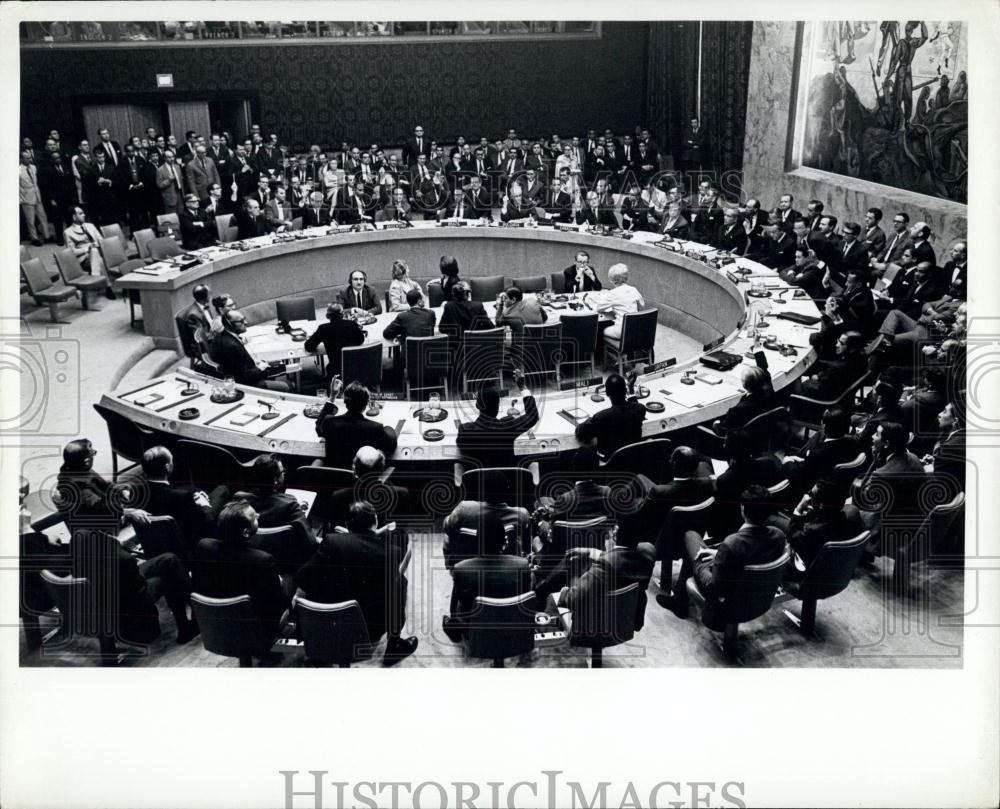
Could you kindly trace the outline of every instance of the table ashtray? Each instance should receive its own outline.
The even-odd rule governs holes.
[[[222,392],[218,393],[214,393],[210,396],[210,400],[214,403],[221,404],[233,403],[239,401],[244,398],[244,392],[241,390],[236,390],[231,393],[226,393]]]
[[[193,396],[199,392],[198,387],[190,386],[185,388],[180,391],[180,395],[186,397]]]
[[[365,411],[365,415],[369,417],[373,417],[378,416],[382,409],[377,405],[373,404]]]
[[[305,406],[303,413],[307,418],[318,419],[325,405],[314,404],[310,404]],[[329,415],[336,415],[338,409],[336,405],[331,403],[328,412]]]
[[[644,407],[650,412],[657,413],[665,411],[665,406],[662,402],[653,401],[645,404]]]
[[[179,419],[184,420],[192,420],[198,418],[200,414],[199,408],[189,407],[180,410],[178,414]]]
[[[595,402],[603,402],[606,398],[601,394],[595,393],[590,395],[590,399]]]
[[[430,441],[438,441],[444,439],[444,431],[438,428],[430,428],[423,432],[423,439]]]
[[[447,418],[448,412],[445,408],[440,408],[435,415],[431,415],[425,408],[420,408],[415,414],[421,422],[434,423],[439,422]]]

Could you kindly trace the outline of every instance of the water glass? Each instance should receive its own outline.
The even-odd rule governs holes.
[[[226,376],[224,380],[224,391],[227,396],[231,396],[235,393],[236,387],[235,380],[233,376]]]
[[[429,397],[428,406],[428,416],[435,417],[440,413],[440,395],[436,393],[432,393]]]

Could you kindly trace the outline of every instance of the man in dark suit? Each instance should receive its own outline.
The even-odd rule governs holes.
[[[207,150],[207,155],[215,164],[219,177],[219,183],[224,192],[224,199],[228,199],[233,181],[233,165],[234,155],[228,146],[223,144],[219,134],[214,132],[211,136],[211,142]]]
[[[964,404],[958,401],[951,401],[938,414],[938,424],[944,436],[934,446],[929,458],[935,480],[941,481],[954,492],[965,489],[966,442],[967,434]]]
[[[105,128],[99,129],[99,141],[94,148],[94,153],[95,159],[98,152],[103,152],[108,162],[113,169],[117,169],[123,159],[124,155],[122,148],[117,141],[112,140],[109,131]]]
[[[530,537],[531,519],[527,509],[507,504],[513,495],[511,480],[503,471],[487,468],[481,479],[481,500],[462,500],[443,520],[445,535],[442,552],[446,567],[450,570],[460,561],[480,555],[482,537],[494,530],[509,537],[506,552],[517,555],[527,550]]]
[[[915,319],[919,318],[924,305],[941,299],[944,291],[934,278],[934,267],[928,262],[921,262],[912,268],[912,274],[900,269],[887,291],[890,296],[895,293],[898,297],[890,298],[892,309],[896,309]],[[903,257],[912,256],[912,252],[908,251]],[[896,286],[897,279],[901,282]]]
[[[836,345],[836,359],[814,374],[799,379],[796,384],[798,393],[814,398],[827,400],[835,398],[845,391],[849,385],[857,381],[867,371],[867,363],[864,351],[864,339],[858,331],[847,331],[838,338]]]
[[[177,157],[186,165],[194,157],[197,138],[197,133],[193,130],[188,130],[185,134],[185,143],[179,146],[176,151]]]
[[[612,208],[600,205],[599,198],[596,191],[589,191],[586,196],[585,205],[575,213],[574,221],[578,225],[586,224],[592,228],[599,225],[612,228],[618,228],[618,221]]]
[[[626,198],[622,201],[620,211],[623,229],[632,232],[649,231],[652,227],[650,223],[650,208],[641,197],[638,187],[633,186],[628,191]]]
[[[304,350],[315,353],[320,345],[324,347],[326,358],[326,374],[328,379],[340,373],[342,365],[341,348],[361,345],[364,341],[364,332],[356,321],[344,318],[344,307],[339,303],[333,303],[328,306],[326,315],[328,322],[320,325],[304,344]]]
[[[255,155],[255,161],[257,173],[261,177],[267,178],[269,183],[273,185],[282,174],[283,168],[283,159],[280,150],[272,142],[268,141],[262,145]]]
[[[682,619],[689,615],[685,582],[689,570],[692,574],[706,599],[702,614],[703,624],[720,632],[724,627],[720,607],[722,602],[740,585],[745,567],[775,561],[784,553],[786,542],[784,533],[779,529],[767,524],[776,509],[767,489],[755,484],[748,487],[740,496],[743,525],[737,532],[728,536],[716,548],[708,548],[695,532],[686,532],[684,539],[684,563],[681,569],[681,578],[672,597],[658,595],[656,601]]]
[[[75,194],[75,181],[72,173],[64,162],[59,151],[50,154],[47,160],[42,162],[38,171],[38,185],[42,200],[57,243],[63,242],[63,231],[71,215]]]
[[[344,185],[339,188],[335,197],[334,208],[335,218],[340,225],[354,225],[367,221],[371,221],[372,217],[368,213],[368,201],[357,186],[355,175],[346,173]]]
[[[262,212],[260,202],[252,196],[247,198],[242,207],[235,217],[238,230],[238,236],[239,240],[252,239],[272,232],[272,226]]]
[[[423,154],[428,160],[430,157],[430,138],[425,135],[423,127],[418,124],[414,129],[413,137],[408,139],[403,147],[403,158],[406,165],[410,166],[417,162],[417,156]]]
[[[697,203],[691,207],[687,217],[689,221],[689,237],[693,240],[706,244],[711,244],[723,221],[723,212],[718,197],[718,191],[709,181],[705,180],[699,184]]]
[[[931,228],[924,222],[916,222],[910,230],[910,234],[912,241],[912,246],[915,256],[918,261],[926,261],[930,263],[934,266],[937,266],[936,255],[928,240],[931,234]]]
[[[836,273],[841,276],[845,276],[849,270],[856,269],[864,271],[866,275],[870,264],[870,256],[861,239],[861,226],[853,222],[846,222],[843,227],[843,241],[839,248],[838,253],[831,256],[829,262]]]
[[[200,284],[195,286],[192,292],[194,300],[190,306],[182,313],[185,326],[191,339],[195,339],[196,332],[201,328],[204,338],[209,342],[217,331],[221,330],[221,321],[216,316],[210,304],[211,290],[207,285]]]
[[[865,281],[868,274],[867,268],[852,268],[847,271],[843,287],[836,279],[833,273],[828,266],[824,279],[824,284],[836,295],[842,295],[850,312],[850,317],[863,334],[873,334],[878,325],[875,315],[876,311],[874,296],[871,289]]]
[[[396,513],[407,514],[411,513],[410,497],[407,489],[382,479],[386,464],[385,455],[382,451],[369,446],[362,446],[357,451],[351,465],[356,479],[353,485],[333,492],[322,491],[317,494],[317,503],[323,498],[329,498],[329,503],[323,505],[322,511],[329,514],[336,525],[345,525],[349,507],[360,496],[380,504],[380,514],[388,521]]]
[[[797,245],[793,234],[777,225],[769,225],[766,231],[765,241],[762,248],[763,252],[756,259],[769,268],[779,270],[790,268],[795,263],[796,251],[799,246],[805,251],[812,252],[807,244]]]
[[[866,211],[864,219],[864,227],[861,239],[871,259],[874,260],[882,254],[886,246],[886,235],[879,224],[884,216],[881,208],[873,207]]]
[[[825,274],[823,269],[817,265],[815,253],[807,247],[797,246],[794,250],[794,262],[791,267],[779,270],[779,276],[789,284],[804,290],[809,297],[818,302],[823,301],[828,294],[822,283]],[[786,242],[791,241],[784,230],[777,228],[776,232],[782,236]]]
[[[563,270],[566,293],[597,291],[602,290],[602,285],[594,269],[590,264],[588,252],[581,250],[575,254],[575,264]]]
[[[433,171],[430,181],[424,181],[415,193],[415,206],[422,214],[424,220],[434,220],[442,218],[446,215],[451,194],[441,171]]]
[[[280,369],[265,362],[255,360],[246,347],[244,335],[246,331],[246,323],[244,315],[235,308],[226,312],[222,317],[224,329],[216,335],[212,342],[211,351],[213,359],[219,364],[222,374],[226,376],[232,376],[237,383],[278,391],[287,392],[289,388],[286,382],[267,378],[268,374],[280,373]]]
[[[364,412],[368,407],[370,395],[366,387],[357,381],[351,381],[344,390],[343,401],[345,412],[340,415],[332,415],[331,401],[317,419],[316,433],[325,440],[325,454],[327,465],[340,468],[348,468],[360,447],[369,446],[382,451],[386,457],[391,457],[397,446],[397,436],[393,430],[377,421],[365,417]]]
[[[780,227],[787,231],[791,231],[793,223],[802,218],[800,213],[793,208],[793,196],[790,194],[783,194],[780,198],[777,206],[770,219]]]
[[[233,177],[237,187],[235,206],[242,206],[244,198],[252,194],[257,185],[257,178],[256,169],[246,153],[244,145],[237,145],[232,163]],[[229,200],[231,192],[231,184],[224,186],[224,197]]]
[[[741,210],[741,225],[748,236],[748,244],[746,256],[755,260],[766,254],[766,249],[768,245],[767,230],[769,223],[768,212],[761,210],[759,199],[749,198]]]
[[[824,215],[819,218],[819,226],[809,234],[809,243],[816,253],[818,259],[830,265],[836,266],[843,247],[843,240],[836,232],[838,221],[835,216]]]
[[[207,156],[205,146],[199,143],[196,147],[195,155],[187,164],[185,168],[186,179],[189,192],[195,194],[201,202],[208,199],[208,188],[215,183],[221,183],[221,179],[215,163]]]
[[[843,407],[836,405],[825,410],[821,418],[822,432],[814,436],[807,444],[808,450],[804,458],[796,456],[786,456],[783,462],[784,476],[789,479],[797,492],[805,492],[821,479],[830,475],[836,465],[853,461],[864,448],[854,436],[849,434],[850,417]]]
[[[605,391],[610,401],[609,407],[595,414],[586,421],[578,425],[575,432],[577,440],[585,444],[595,441],[599,453],[607,459],[620,447],[642,440],[642,426],[647,410],[635,397],[627,398],[627,387],[625,379],[615,372],[606,377]]]
[[[348,286],[337,295],[337,300],[345,310],[358,314],[366,313],[372,315],[377,315],[381,313],[382,306],[378,298],[373,291],[367,284],[367,275],[362,271],[356,270],[351,272],[348,281]]]
[[[396,355],[398,367],[402,367],[405,363],[405,340],[410,337],[427,337],[433,335],[436,321],[436,313],[425,308],[423,295],[419,289],[415,288],[409,290],[406,294],[406,299],[409,309],[398,313],[395,318],[383,331],[383,338],[387,340],[399,340],[399,350]]]
[[[952,247],[951,252],[951,258],[942,266],[941,281],[947,288],[947,294],[953,298],[965,299],[967,295],[967,243],[963,241],[956,241]]]
[[[195,250],[213,245],[217,242],[217,233],[214,221],[210,221],[199,209],[200,205],[199,199],[194,193],[185,195],[185,208],[181,213],[179,219],[182,245],[185,250]]]
[[[218,538],[203,538],[198,545],[193,580],[194,592],[216,598],[229,598],[249,594],[252,606],[267,636],[277,632],[282,617],[290,602],[283,592],[277,568],[271,555],[250,545],[258,532],[258,519],[253,507],[241,500],[234,500],[223,507],[217,521]]]
[[[419,644],[416,637],[402,638],[401,633],[405,620],[407,580],[403,572],[405,565],[405,552],[398,541],[391,533],[377,529],[377,514],[371,503],[361,500],[351,504],[348,510],[347,525],[348,533],[329,533],[319,545],[314,555],[298,574],[298,584],[309,599],[324,603],[334,603],[356,599],[364,616],[370,642],[376,643],[387,634],[387,642],[383,661],[384,665],[392,665],[414,652]]]
[[[467,422],[459,424],[456,444],[462,456],[477,460],[483,467],[490,468],[515,466],[514,442],[520,434],[532,428],[538,421],[537,405],[531,391],[524,386],[525,376],[516,369],[514,375],[515,383],[520,386],[524,407],[524,414],[517,416],[506,415],[499,418],[500,392],[493,386],[483,388],[477,393],[476,404],[479,415],[474,422]]]
[[[543,206],[546,212],[553,221],[567,223],[571,221],[572,215],[572,197],[565,191],[563,177],[554,177],[551,182],[548,202]]]
[[[885,271],[886,265],[899,262],[904,250],[912,246],[912,241],[909,230],[909,215],[904,212],[898,212],[893,219],[893,231],[888,235],[885,247],[879,254],[873,255],[872,266],[881,273]]]
[[[718,249],[742,256],[747,247],[748,237],[744,228],[740,225],[738,209],[732,208],[726,208],[723,214],[723,221],[713,242]]]
[[[702,502],[712,496],[714,489],[712,480],[706,474],[711,469],[704,456],[689,447],[679,446],[671,453],[672,480],[665,484],[655,484],[645,478],[640,478],[646,489],[645,497],[637,513],[628,516],[621,524],[629,526],[642,540],[657,543],[660,558],[677,558],[679,554],[676,544],[678,537],[669,535],[666,531],[666,520],[671,509],[677,506],[691,506]],[[660,584],[665,590],[669,589],[669,576]]]
[[[122,217],[119,194],[120,186],[120,176],[117,170],[106,157],[106,151],[96,150],[93,168],[87,176],[86,195],[90,217],[97,226],[120,223]]]
[[[313,191],[310,195],[309,202],[309,206],[302,209],[303,228],[329,226],[332,221],[329,208],[326,204],[321,191]]]

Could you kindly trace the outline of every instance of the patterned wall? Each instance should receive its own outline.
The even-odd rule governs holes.
[[[286,141],[336,146],[344,139],[375,139],[382,143],[400,143],[418,119],[433,137],[495,135],[513,126],[522,134],[582,133],[591,127],[630,130],[642,121],[645,105],[647,23],[605,23],[599,40],[455,41],[395,44],[261,46],[257,47],[109,48],[98,50],[30,50],[21,52],[22,81],[21,130],[33,136],[57,127],[66,136],[75,130],[74,110],[91,94],[155,93],[155,73],[172,73],[177,93],[260,93],[259,122],[266,131],[276,130]]]

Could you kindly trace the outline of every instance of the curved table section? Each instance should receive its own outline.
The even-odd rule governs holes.
[[[431,223],[416,224],[413,228],[332,234],[319,229],[296,241],[274,242],[270,236],[255,241],[259,246],[243,251],[220,247],[196,252],[203,263],[186,270],[166,269],[156,278],[147,270],[128,274],[118,281],[121,288],[139,291],[143,326],[158,348],[180,350],[174,317],[191,304],[193,286],[205,282],[217,293],[230,293],[252,323],[275,319],[275,299],[312,295],[319,308],[334,300],[352,270],[364,269],[379,296],[388,287],[393,259],[404,259],[410,267],[411,276],[420,281],[438,277],[439,256],[449,254],[457,257],[463,277],[502,276],[509,278],[551,274],[572,264],[575,251],[585,249],[605,286],[608,266],[621,262],[630,268],[630,282],[642,292],[648,304],[659,309],[659,323],[688,335],[705,344],[732,334],[745,308],[742,293],[720,272],[698,260],[654,246],[659,235],[639,233],[631,240],[547,228],[441,227]]]

